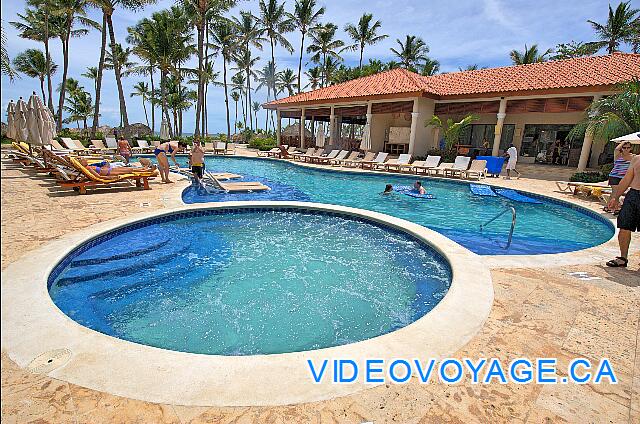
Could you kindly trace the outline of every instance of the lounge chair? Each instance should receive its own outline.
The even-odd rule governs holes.
[[[329,163],[333,166],[341,166],[347,162],[353,161],[358,157],[359,153],[359,151],[353,151],[349,153],[347,157],[339,158],[340,155],[339,155]]]
[[[329,163],[333,166],[340,163],[342,161],[347,159],[347,157],[353,157],[353,158],[357,157],[358,153],[357,151],[355,152],[351,152],[348,150],[342,150],[336,157],[336,158],[330,160]]]
[[[300,157],[301,160],[306,162],[310,162],[315,158],[321,157],[325,152],[325,150],[321,148],[320,148],[311,154],[308,153]]]
[[[451,169],[454,165],[454,163],[443,162],[436,167],[428,169],[427,171],[429,175],[433,175],[435,176],[442,175],[444,176],[447,170]]]
[[[144,153],[149,153],[150,151],[150,146],[149,146],[147,141],[138,139],[137,142],[137,146],[135,147],[132,146],[132,152],[135,153],[139,154]]]
[[[449,169],[445,171],[445,176],[455,177],[456,176],[462,176],[465,171],[469,168],[470,161],[470,157],[462,156],[457,156],[455,160],[454,165]]]
[[[115,137],[105,137],[105,141],[107,148],[117,150],[117,142]]]
[[[555,182],[559,190],[564,192],[569,191],[574,194],[578,194],[579,189],[588,187],[601,188],[610,188],[610,187],[607,181],[596,183],[575,182],[559,181]]]
[[[364,161],[366,160],[361,161],[359,165],[364,169],[368,167],[368,168],[373,169],[378,166],[379,166],[384,163],[388,155],[388,153],[383,152],[379,152],[373,160],[369,161]]]
[[[363,162],[369,162],[373,161],[377,153],[373,152],[367,152],[364,156],[363,158],[356,158],[349,160],[343,160],[342,162],[345,166],[350,167],[358,167]]]
[[[282,151],[283,147],[286,151],[288,145],[280,145],[282,146],[278,146],[266,152],[266,155],[269,157],[281,157],[282,155]]]
[[[422,173],[427,174],[429,170],[435,168],[439,165],[442,156],[437,156],[429,155],[426,160],[421,163],[413,162],[411,170],[417,174]]]
[[[50,144],[55,150],[63,152],[69,152],[73,151],[72,149],[68,149],[62,146],[57,140],[53,139],[52,139]]]
[[[267,151],[260,151],[259,149],[257,153],[259,157],[260,156],[264,157],[267,156],[267,157],[280,152],[280,148],[279,150],[278,146]]]
[[[294,161],[295,160],[301,160],[301,157],[306,155],[315,153],[315,148],[307,148],[306,150],[298,152],[296,152],[291,155]]]
[[[388,161],[384,165],[384,170],[390,171],[393,169],[400,171],[405,167],[410,168],[409,162],[411,161],[411,154],[401,154],[397,159]]]
[[[214,151],[214,143],[210,142],[205,142],[203,148],[204,152],[207,153],[213,153]]]
[[[465,171],[461,172],[461,176],[469,180],[472,176],[479,180],[482,178],[486,178],[486,174],[487,170],[486,168],[487,164],[487,160],[473,160],[470,167]]]
[[[91,142],[92,146],[88,147],[93,151],[104,152],[108,152],[110,149],[107,148],[100,139],[93,139],[89,141]]]
[[[80,142],[79,140],[74,140],[70,138],[65,137],[61,137],[61,141],[65,147],[69,150],[76,151],[74,152],[90,151],[90,149],[85,148]]]
[[[79,192],[79,194],[86,194],[86,188],[92,186],[107,186],[124,181],[135,181],[136,187],[142,187],[146,190],[150,189],[148,182],[149,178],[157,176],[157,170],[147,171],[137,171],[132,169],[131,173],[111,176],[100,176],[96,175],[85,167],[77,158],[69,157],[68,160],[73,167],[80,175],[75,181],[58,181],[62,187],[71,187]]]
[[[338,149],[334,149],[326,156],[309,158],[309,159],[312,163],[321,164],[328,163],[333,159],[334,159],[339,155],[341,151]]]

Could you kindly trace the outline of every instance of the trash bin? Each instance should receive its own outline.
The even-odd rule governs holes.
[[[505,159],[504,157],[484,156],[476,156],[476,160],[487,160],[487,171],[489,175],[496,177],[500,176]]]

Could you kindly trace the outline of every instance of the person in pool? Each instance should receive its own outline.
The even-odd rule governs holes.
[[[426,190],[425,189],[422,185],[421,180],[420,182],[419,180],[414,183],[414,189],[418,194],[422,195],[426,194]]]
[[[204,161],[204,157],[205,153],[198,138],[194,138],[193,147],[191,151],[190,159],[189,159],[194,179],[197,184],[201,185],[205,167]]]
[[[157,159],[161,178],[164,183],[170,183],[174,182],[169,179],[169,173],[170,167],[168,159],[170,154],[172,160],[178,169],[180,168],[175,157],[176,153],[186,149],[187,145],[186,142],[170,141],[169,142],[165,142],[159,145],[155,148],[154,153]]]
[[[380,194],[385,195],[387,195],[392,194],[394,190],[393,191],[393,186],[391,184],[387,184],[385,187],[384,191]]]

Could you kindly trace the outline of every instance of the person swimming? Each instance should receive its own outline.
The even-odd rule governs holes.
[[[420,182],[419,180],[414,183],[414,189],[417,193],[422,195],[426,194],[426,190],[425,189],[422,185],[421,180]]]
[[[384,190],[381,194],[383,195],[387,195],[392,194],[394,190],[393,191],[393,186],[391,184],[387,184]]]

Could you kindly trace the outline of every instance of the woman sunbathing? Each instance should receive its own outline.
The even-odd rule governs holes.
[[[150,172],[155,169],[148,167],[137,167],[119,166],[115,163],[110,163],[105,161],[96,163],[89,164],[86,159],[82,158],[80,162],[85,168],[94,173],[98,176],[116,176],[134,173],[137,172]]]

